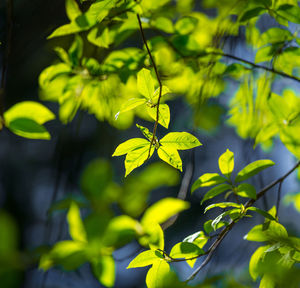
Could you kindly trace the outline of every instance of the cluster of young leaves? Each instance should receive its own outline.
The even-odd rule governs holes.
[[[256,281],[258,277],[261,277],[260,286],[258,287],[284,287],[288,283],[289,287],[298,287],[300,279],[299,276],[299,268],[295,267],[296,264],[300,262],[300,249],[299,251],[300,239],[297,237],[289,236],[284,226],[273,220],[267,219],[264,223],[253,227],[244,238],[249,241],[264,242],[265,246],[260,246],[253,254],[250,260],[249,267],[249,272],[253,280]],[[274,206],[269,212],[269,214],[276,218],[276,209]]]
[[[67,270],[74,270],[87,261],[91,264],[93,272],[101,284],[111,288],[114,284],[115,278],[115,262],[112,254],[115,250],[136,238],[142,246],[154,249],[164,249],[164,236],[160,225],[174,215],[188,208],[190,203],[174,198],[164,198],[151,206],[146,210],[140,222],[131,217],[126,215],[119,216],[112,218],[102,231],[98,231],[97,236],[89,233],[87,221],[86,225],[81,219],[79,207],[74,201],[70,203],[67,215],[67,219],[69,226],[69,233],[72,239],[58,242],[47,252],[41,256],[40,261],[39,268],[46,271],[53,266],[60,266]]]
[[[204,212],[216,207],[223,208],[231,208],[231,210],[226,211],[217,216],[214,220],[210,220],[206,225],[210,225],[214,230],[228,224],[228,222],[223,220],[228,215],[232,221],[236,221],[243,217],[248,216],[247,211],[254,211],[269,219],[275,220],[270,214],[256,207],[251,206],[246,208],[243,204],[239,203],[239,197],[254,199],[256,199],[256,190],[254,186],[248,183],[241,183],[267,168],[274,165],[274,162],[270,160],[258,160],[251,163],[238,172],[233,182],[231,176],[234,169],[234,153],[227,149],[219,158],[219,168],[222,174],[222,176],[217,173],[206,173],[199,177],[193,184],[191,189],[192,193],[199,188],[214,186],[206,193],[202,199],[201,204],[204,202],[224,193],[227,192],[224,197],[226,199],[232,194],[238,202],[227,202],[215,203],[207,206]]]

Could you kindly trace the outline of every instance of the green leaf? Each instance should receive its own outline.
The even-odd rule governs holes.
[[[229,178],[234,168],[234,153],[227,149],[219,158],[219,168],[222,174],[227,177]]]
[[[148,99],[150,99],[153,97],[154,91],[154,85],[150,70],[143,68],[142,70],[138,72],[137,77],[137,86],[138,90],[142,95]]]
[[[221,203],[212,204],[208,206],[207,206],[204,212],[205,213],[209,210],[213,208],[217,208],[215,207],[221,208],[225,208],[232,207],[241,208],[241,204],[239,204],[232,202],[223,202]]]
[[[150,222],[152,223],[144,222],[146,223],[142,223],[141,222],[144,233],[144,235],[138,238],[139,243],[143,246],[152,249],[152,250],[159,249],[163,250],[164,248],[164,233],[161,227],[158,223]]]
[[[286,4],[282,5],[276,10],[276,11],[278,15],[291,22],[295,23],[300,24],[300,8],[297,6]]]
[[[182,162],[180,156],[178,152],[175,148],[171,147],[168,147],[160,146],[157,151],[159,158],[161,159],[175,168],[181,171],[182,171]]]
[[[118,146],[114,152],[112,156],[120,156],[128,153],[137,149],[145,148],[147,146],[149,149],[150,147],[150,143],[146,139],[140,138],[132,138],[119,145]]]
[[[66,0],[66,12],[68,17],[71,21],[76,19],[76,18],[82,14],[80,10],[76,1],[74,0]]]
[[[80,212],[79,208],[75,202],[72,202],[70,206],[69,210],[67,214],[67,219],[69,227],[69,232],[73,240],[84,242],[88,241],[87,240],[87,237],[85,229],[82,221],[80,216]]]
[[[120,113],[129,111],[136,108],[136,107],[140,106],[144,104],[146,104],[147,101],[143,98],[132,98],[130,99],[122,105],[120,111],[117,115]],[[117,116],[116,117],[117,119]]]
[[[142,252],[135,257],[130,263],[127,268],[128,269],[132,268],[143,267],[151,265],[158,260],[163,259],[164,257],[162,253],[162,252],[155,250],[148,250],[143,252]]]
[[[113,42],[109,33],[109,30],[106,26],[103,30],[98,28],[99,27],[96,27],[92,29],[91,30],[88,34],[87,38],[89,42],[101,48],[106,48],[108,49],[110,44]]]
[[[198,23],[198,19],[193,17],[183,17],[176,22],[175,27],[176,32],[182,35],[187,35],[193,32],[193,31],[196,27]]]
[[[269,44],[274,44],[292,40],[293,38],[293,37],[292,33],[288,30],[283,29],[276,27],[274,27],[269,29],[261,35],[259,45],[261,46],[259,47]]]
[[[241,22],[245,22],[250,20],[251,19],[260,15],[267,12],[267,10],[265,8],[261,7],[257,7],[252,9],[251,9],[244,12],[244,13],[241,17],[239,21]]]
[[[133,150],[127,153],[125,160],[125,171],[126,169],[125,177],[131,173],[134,169],[142,165],[143,165],[144,162],[152,156],[154,151],[154,147],[152,146],[150,151],[150,144],[148,141],[147,145],[142,147],[136,148]]]
[[[189,208],[190,206],[191,205],[187,202],[176,198],[164,198],[151,206],[147,209],[141,221],[142,225],[146,225],[148,223],[156,223],[160,224],[166,221],[171,217]]]
[[[136,124],[136,127],[140,129],[140,130],[147,139],[151,142],[153,137],[153,135],[149,130],[149,129],[140,125]]]
[[[254,199],[256,199],[256,190],[254,186],[250,184],[246,183],[242,183],[244,184],[240,184],[237,188],[237,191],[235,191],[238,196],[243,197]]]
[[[268,248],[270,246],[261,246],[263,247],[259,247],[252,255],[250,259],[249,266],[249,273],[253,280],[253,281],[257,281],[256,280],[261,274],[259,267],[259,264],[263,258],[265,254],[265,252]]]
[[[204,246],[207,242],[209,238],[209,237],[205,235],[203,231],[200,231],[186,237],[183,241],[183,242],[187,242],[196,244],[198,247],[203,248]]]
[[[212,226],[212,224],[213,220],[209,219],[211,220],[206,221],[203,226],[206,233],[209,234],[214,231],[218,229],[228,225],[228,222],[224,221],[219,221],[215,227]]]
[[[115,262],[112,256],[101,255],[103,256],[97,258],[97,260],[92,262],[92,269],[94,274],[100,283],[107,287],[113,287],[115,282]]]
[[[158,123],[162,125],[164,127],[168,129],[170,120],[170,110],[168,105],[166,104],[160,104],[159,107],[159,114]],[[147,111],[150,117],[156,121],[157,117],[157,107],[151,107],[147,106]]]
[[[192,186],[191,191],[193,192],[197,189],[202,187],[206,187],[220,184],[225,182],[228,180],[216,173],[207,173],[205,174],[204,174],[197,179]]]
[[[236,182],[239,182],[244,181],[260,172],[261,171],[271,166],[275,165],[276,164],[272,161],[267,159],[265,160],[258,160],[253,162],[249,164],[240,171],[237,175],[235,179]]]
[[[160,140],[160,144],[164,146],[168,146],[174,148],[178,150],[184,150],[193,148],[202,145],[197,138],[189,133],[185,132],[171,132],[166,135]]]
[[[71,61],[74,66],[78,66],[80,65],[80,61],[83,54],[83,42],[82,38],[78,35],[75,35],[74,41],[73,42],[69,50],[68,51],[69,57]]]
[[[247,208],[247,212],[249,209],[250,211],[254,211],[260,214],[266,218],[272,221],[276,221],[277,223],[277,219],[274,217],[269,213],[265,211],[260,209],[261,208],[254,207],[251,207]]]
[[[154,27],[167,33],[173,33],[174,31],[173,25],[172,21],[168,18],[164,17],[159,17],[152,21],[151,20],[151,25],[155,26]]]
[[[30,101],[25,101],[17,104],[13,106],[4,113],[5,126],[10,130],[17,135],[28,138],[33,139],[50,139],[51,137],[49,133],[42,124],[51,120],[55,119],[55,115],[47,108],[41,104],[36,102]]]
[[[204,251],[196,245],[192,243],[188,242],[180,242],[173,246],[172,250],[171,248],[170,256],[173,258],[191,258],[200,255],[204,254]]]
[[[201,202],[202,205],[203,203],[203,202],[215,197],[220,194],[224,192],[232,189],[232,186],[227,184],[222,184],[220,185],[215,187],[211,189],[206,193]]]
[[[166,287],[165,283],[164,285],[165,280],[169,274],[170,272],[170,267],[168,263],[164,260],[161,259],[154,262],[152,267],[149,270],[147,274],[146,279],[147,288],[151,288]]]

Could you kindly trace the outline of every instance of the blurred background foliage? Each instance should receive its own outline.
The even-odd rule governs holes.
[[[88,13],[91,1],[78,2],[80,10],[66,10],[64,1],[53,0],[33,1],[13,0],[13,19],[8,18],[7,1],[0,2],[0,28],[1,54],[5,55],[8,26],[12,19],[13,31],[6,79],[5,110],[22,101],[41,101],[56,115],[56,119],[44,125],[52,136],[50,141],[25,139],[14,135],[7,129],[1,130],[0,169],[0,287],[100,287],[98,280],[108,286],[112,285],[116,273],[115,287],[144,287],[146,270],[125,270],[131,258],[141,251],[139,244],[133,240],[139,232],[139,225],[134,219],[140,220],[147,207],[161,198],[175,197],[183,190],[187,190],[184,178],[189,174],[193,182],[203,173],[217,171],[217,158],[228,148],[235,152],[238,167],[243,167],[250,162],[262,158],[272,158],[277,165],[264,174],[253,179],[253,184],[259,189],[289,169],[295,158],[300,158],[299,121],[300,108],[298,94],[300,53],[298,32],[300,21],[298,2],[293,0],[234,1],[216,0],[142,1],[137,8],[135,1],[114,1],[96,20]],[[142,107],[116,116],[124,102],[131,98],[138,98],[136,74],[143,67],[152,68],[140,34],[136,13],[142,13],[143,26],[163,82],[171,91],[162,100],[170,106],[171,114],[170,131],[189,131],[196,135],[204,145],[199,149],[183,153],[184,170],[182,174],[166,164],[153,160],[124,179],[123,161],[110,157],[118,144],[138,134],[134,122],[150,128],[151,119]],[[249,258],[258,246],[240,239],[262,218],[255,217],[236,227],[212,261],[196,281],[198,287],[257,287],[248,274]],[[176,223],[164,233],[167,249],[188,235],[200,230],[204,222],[210,218],[203,214],[203,206],[199,206],[205,188],[191,195],[188,190],[186,198],[191,204],[191,208],[183,213]],[[299,184],[295,177],[284,184],[284,203],[292,206],[281,206],[280,219],[292,236],[299,236]],[[275,251],[265,262],[264,270],[266,274],[278,277],[280,283],[293,280],[296,286],[299,282],[299,268],[287,269],[282,266],[274,269],[272,259],[278,257]],[[186,287],[180,281],[190,274],[190,268],[184,263],[174,263],[176,272],[166,279],[168,287]],[[258,203],[267,211],[275,204],[276,195],[271,193]],[[40,268],[58,266],[44,273],[37,267],[41,257]],[[7,60],[4,56],[0,61],[2,70]],[[157,136],[163,136],[167,131],[160,128]],[[78,238],[87,244],[78,246]],[[83,222],[78,217],[79,206]],[[57,27],[69,25],[63,29]]]

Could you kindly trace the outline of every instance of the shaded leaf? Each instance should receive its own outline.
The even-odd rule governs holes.
[[[212,204],[208,206],[207,206],[204,212],[205,213],[209,210],[213,208],[217,208],[215,207],[221,208],[225,208],[232,207],[241,208],[241,204],[239,204],[232,202],[223,202],[221,203]]]
[[[243,197],[254,199],[256,199],[256,190],[254,186],[250,184],[246,183],[242,183],[244,184],[240,184],[237,188],[237,191],[235,191],[238,196]]]
[[[191,191],[193,192],[197,189],[202,187],[206,187],[220,184],[225,182],[228,180],[216,173],[207,173],[205,174],[204,174],[197,179],[192,186]]]
[[[232,189],[232,186],[227,184],[222,184],[220,185],[215,187],[209,190],[204,196],[201,202],[202,205],[203,203],[203,202],[215,197],[220,194],[224,192]]]

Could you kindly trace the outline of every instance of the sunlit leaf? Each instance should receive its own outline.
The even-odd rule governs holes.
[[[92,262],[92,270],[94,274],[100,283],[107,287],[113,287],[115,282],[115,262],[112,256],[108,256],[104,255],[100,257],[97,260]]]
[[[246,183],[243,183],[238,186],[236,191],[235,191],[238,196],[243,197],[254,199],[256,199],[256,190],[254,186],[250,184]]]
[[[222,184],[220,185],[215,187],[209,190],[204,196],[201,202],[202,205],[203,203],[203,202],[215,197],[225,192],[226,191],[230,190],[233,188],[230,185],[226,184]]]
[[[158,123],[162,125],[164,127],[168,129],[170,120],[170,110],[168,105],[166,104],[160,104],[159,107],[159,114]],[[147,111],[150,116],[150,117],[156,121],[157,119],[157,106],[153,107],[151,107],[147,106]]]
[[[146,100],[142,98],[132,98],[130,99],[122,105],[121,110],[120,108],[120,113],[124,112],[129,111],[141,105],[146,104]]]
[[[192,243],[188,242],[180,242],[173,246],[172,250],[171,248],[170,256],[173,258],[190,258],[201,255],[205,252],[204,251],[196,245]]]
[[[262,259],[264,256],[265,252],[269,246],[261,246],[263,247],[259,247],[252,255],[250,259],[249,266],[249,273],[253,280],[254,281],[261,275],[261,271],[259,268],[259,263]]]
[[[140,130],[146,138],[150,141],[152,141],[153,135],[149,130],[149,129],[140,125],[136,124],[137,128],[141,129]]]
[[[269,213],[259,208],[255,207],[250,207],[246,209],[248,210],[246,211],[251,210],[249,211],[254,211],[260,214],[266,218],[272,221],[277,221],[277,219],[275,218]]]
[[[192,186],[191,191],[193,192],[197,189],[202,187],[206,187],[220,184],[225,182],[228,180],[216,173],[207,173],[205,174],[204,174],[197,179]]]
[[[215,207],[222,208],[226,208],[230,207],[241,208],[241,204],[239,204],[232,202],[223,202],[221,203],[212,204],[208,206],[207,206],[204,212],[205,213],[209,210],[213,208],[217,208]]]
[[[161,159],[175,168],[181,171],[182,171],[182,162],[179,154],[177,150],[171,146],[170,147],[166,146],[160,146],[157,151],[158,155],[160,158]]]
[[[149,270],[147,274],[146,279],[147,288],[152,288],[165,287],[165,286],[164,282],[170,272],[170,268],[168,263],[164,260],[158,260],[154,262],[152,266]]]
[[[261,171],[271,166],[275,165],[275,163],[273,161],[269,160],[258,160],[249,164],[240,171],[237,175],[235,179],[236,182],[239,182],[244,181],[260,172]]]
[[[234,153],[227,149],[219,158],[219,168],[222,174],[227,177],[231,177],[230,176],[234,168]]]
[[[145,223],[150,223],[152,222],[161,224],[167,220],[171,217],[189,208],[189,203],[185,201],[175,198],[164,198],[151,206],[147,209],[141,221],[142,224],[145,225]]]
[[[170,132],[160,140],[160,144],[164,146],[169,146],[178,150],[184,150],[193,148],[202,145],[196,137],[189,133],[185,132]]]
[[[69,209],[67,216],[68,223],[69,227],[69,232],[73,240],[85,242],[87,241],[87,238],[84,226],[80,216],[80,212],[79,208],[75,202],[72,202]]]
[[[76,1],[77,0],[66,0],[66,12],[68,17],[71,21],[75,19],[80,15],[82,14],[80,10]]]
[[[154,85],[150,70],[143,68],[137,75],[137,87],[139,92],[145,97],[149,99],[151,99],[154,93]]]
[[[127,268],[128,269],[132,268],[143,267],[151,265],[158,260],[164,258],[162,252],[155,250],[148,250],[143,252],[142,252],[135,257],[130,263]]]

